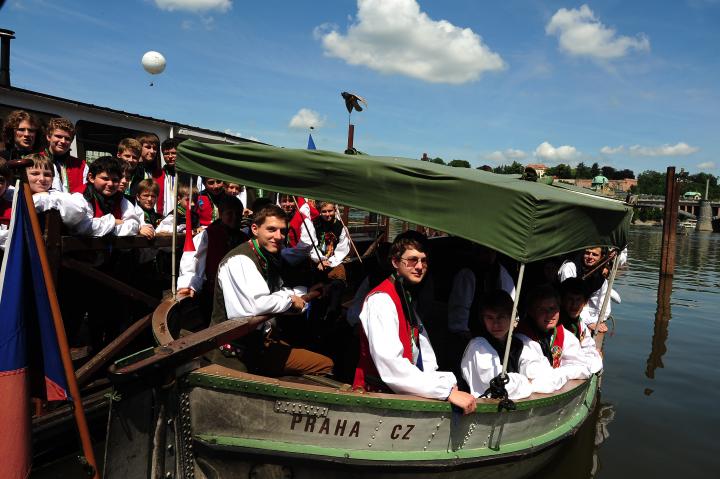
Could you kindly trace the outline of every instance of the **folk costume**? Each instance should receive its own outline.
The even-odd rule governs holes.
[[[212,194],[209,190],[205,189],[199,193],[197,203],[198,205],[197,210],[198,210],[200,226],[206,227],[216,220],[220,217],[219,210],[217,206],[219,204],[220,198],[226,193]]]
[[[576,337],[560,325],[547,332],[539,331],[528,316],[521,321],[518,329],[517,336],[523,343],[519,372],[527,377],[531,381],[533,392],[550,393],[560,389],[568,380],[589,378],[591,373],[585,363],[585,356]]]
[[[52,183],[51,189],[56,191],[70,193],[80,193],[84,192],[89,168],[86,161],[70,155],[69,151],[63,155],[54,155],[48,147],[42,154],[51,160],[55,168],[55,172]]]
[[[564,328],[575,336],[579,341],[585,359],[585,363],[591,374],[599,372],[603,367],[602,357],[600,353],[597,349],[595,341],[592,336],[590,329],[585,325],[580,317],[572,318],[563,310],[561,316],[560,322]]]
[[[452,373],[437,371],[438,367],[436,357],[427,335],[417,314],[417,309],[411,292],[404,288],[401,281],[391,276],[371,291],[365,300],[360,317],[361,326],[360,339],[360,356],[354,377],[353,388],[369,391],[390,391],[441,400],[447,399],[456,383],[456,378]]]
[[[463,355],[461,362],[461,369],[463,377],[469,386],[470,393],[479,398],[490,386],[490,382],[502,372],[502,364],[504,357],[506,342],[498,340],[486,332],[472,339],[469,343]],[[505,386],[509,399],[515,400],[527,397],[533,392],[532,386],[527,377],[519,373],[522,357],[523,343],[519,338],[513,337],[511,343],[511,349],[509,357],[507,370],[509,381]]]
[[[96,236],[104,236],[108,234],[113,234],[117,236],[135,236],[139,231],[140,219],[135,211],[135,207],[119,192],[111,197],[107,197],[97,192],[92,184],[87,184],[84,193],[76,193],[72,195],[74,200],[82,203],[86,217],[92,220],[88,231],[81,233]],[[123,224],[115,225],[115,219],[123,220]]]
[[[158,199],[156,205],[156,209],[157,213],[163,216],[167,215],[172,209],[173,201],[173,191],[175,182],[177,178],[175,167],[166,164],[161,168],[155,170],[152,175],[152,179],[158,184],[159,188]]]
[[[298,203],[299,209],[295,211],[289,222],[287,240],[288,244],[291,248],[296,246],[301,240],[302,235],[308,227],[312,226],[312,221],[316,219],[319,215],[318,210],[302,197],[297,197],[296,199]],[[311,233],[314,237],[314,233]]]
[[[280,314],[290,309],[292,305],[291,296],[305,294],[306,289],[301,287],[292,289],[283,287],[280,268],[280,254],[271,254],[263,248],[254,239],[244,243],[230,251],[220,262],[217,275],[211,324],[217,324],[226,320],[242,320],[248,317],[267,314]],[[332,371],[333,364],[332,360],[322,355],[306,350],[294,348],[287,343],[277,338],[271,328],[271,320],[262,325],[245,342],[248,353],[242,358],[252,370],[269,375],[296,374],[325,374]],[[255,341],[255,345],[247,343]]]
[[[211,295],[214,291],[215,282],[220,261],[234,248],[245,242],[249,239],[245,233],[239,230],[231,229],[220,220],[216,221],[192,239],[196,250],[183,252],[180,262],[179,275],[177,283],[178,289],[185,288],[190,288],[197,292],[203,291],[203,285],[207,282],[207,290]]]
[[[581,317],[585,325],[595,325],[598,321],[598,319],[604,298],[608,291],[608,283],[602,274],[601,270],[599,270],[583,281],[587,290],[590,294],[589,299],[581,314]],[[565,261],[561,266],[558,272],[558,276],[560,284],[568,278],[576,277],[582,278],[584,268],[581,254],[574,259]],[[611,313],[611,301],[609,301],[604,316],[600,321],[605,322]],[[616,302],[620,303],[620,296],[613,290],[610,295]]]

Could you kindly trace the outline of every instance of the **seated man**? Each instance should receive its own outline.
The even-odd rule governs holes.
[[[591,373],[596,373],[602,369],[602,357],[596,346],[596,344],[588,327],[584,324],[580,317],[582,311],[588,301],[589,295],[582,280],[575,278],[568,278],[561,285],[561,304],[560,321],[564,328],[572,333],[580,342],[582,350],[585,355],[586,363]],[[603,323],[598,324],[598,331],[603,332],[607,332],[607,326]]]
[[[452,373],[437,371],[437,363],[433,349],[417,313],[414,295],[416,290],[427,274],[427,255],[424,247],[420,242],[403,236],[392,244],[390,255],[394,273],[370,292],[366,298],[361,313],[360,358],[356,370],[353,387],[369,391],[389,391],[448,401],[462,409],[465,414],[473,412],[477,402],[473,396],[458,389],[456,378]]]
[[[463,376],[469,387],[471,393],[476,397],[483,395],[490,387],[491,381],[501,373],[511,320],[513,301],[505,291],[497,290],[484,295],[482,299],[479,317],[471,318],[470,326],[473,337],[466,349],[461,362],[461,368]],[[521,340],[514,336],[512,340],[508,360],[507,372],[509,381],[505,386],[509,399],[513,400],[527,397],[533,392],[531,384],[527,377],[519,373],[522,356],[523,344]]]
[[[540,286],[530,292],[528,299],[527,314],[520,322],[518,329],[518,338],[524,342],[520,370],[531,382],[534,392],[550,393],[561,388],[570,379],[587,379],[592,375],[585,363],[585,356],[577,338],[560,324],[560,302],[555,289],[550,286]]]
[[[231,250],[222,260],[218,269],[211,324],[261,315],[273,315],[287,312],[298,313],[305,311],[306,304],[301,295],[305,293],[305,288],[288,289],[282,286],[280,251],[284,244],[287,225],[285,214],[277,205],[267,205],[255,214],[251,227],[252,239]],[[306,350],[294,348],[279,338],[270,321],[266,321],[258,331],[245,338],[241,347],[242,359],[251,370],[267,375],[298,374],[329,374],[333,367],[332,360],[322,355]]]

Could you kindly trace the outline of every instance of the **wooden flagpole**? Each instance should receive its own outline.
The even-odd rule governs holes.
[[[66,378],[74,406],[73,410],[81,441],[84,456],[89,466],[92,467],[94,479],[100,478],[95,457],[91,442],[89,431],[73,366],[55,287],[48,260],[45,246],[42,236],[39,222],[29,185],[24,181],[22,186],[31,226],[41,265],[45,284],[47,292],[60,353]]]

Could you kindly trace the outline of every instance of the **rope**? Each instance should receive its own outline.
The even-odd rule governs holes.
[[[509,383],[509,376],[501,373],[490,381],[489,387],[479,398],[483,398],[500,399],[498,406],[498,412],[504,410],[509,411],[517,409],[514,401],[510,400],[505,386]]]

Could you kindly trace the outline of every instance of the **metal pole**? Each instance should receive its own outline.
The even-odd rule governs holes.
[[[595,323],[595,328],[593,332],[593,335],[597,334],[598,329],[598,325],[601,323],[610,300],[613,286],[619,264],[619,259],[617,254],[613,259],[613,263],[610,275],[608,279],[608,284],[606,293],[604,296],[600,311],[597,319]]]
[[[179,175],[176,168],[175,173],[175,180],[173,183],[173,199],[174,203],[173,214],[173,226],[171,262],[171,282],[172,280],[171,289],[173,300],[177,300],[177,284],[176,286],[177,278],[176,254],[177,234],[177,199]],[[190,183],[190,196],[192,196],[192,186]],[[186,231],[186,235],[192,233]],[[190,181],[192,184],[192,176]],[[189,201],[188,208],[190,205]]]
[[[515,327],[518,307],[525,269],[525,263],[521,263],[519,273],[518,282],[513,303],[513,308],[512,310],[510,328],[508,334],[503,362],[502,372],[501,375],[506,378],[507,374],[507,368],[511,346],[513,331]]]

